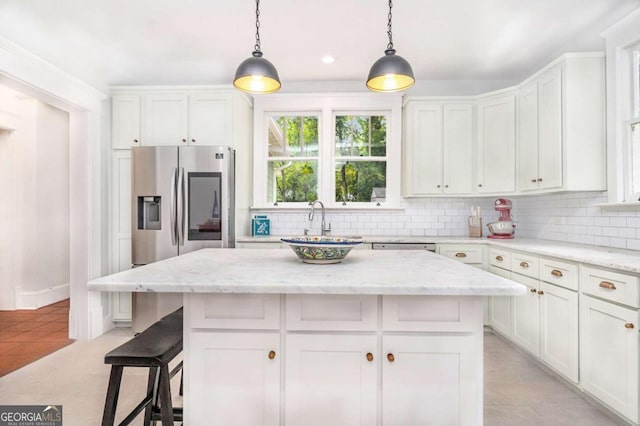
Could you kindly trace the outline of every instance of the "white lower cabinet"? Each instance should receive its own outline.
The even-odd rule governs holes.
[[[288,334],[286,338],[286,406],[285,425],[324,426],[362,426],[375,425],[377,420],[377,366],[379,361],[377,351],[377,337],[373,335]]]
[[[580,298],[580,376],[583,389],[591,394],[633,422],[638,424],[638,384],[638,365],[639,361],[638,344],[638,328],[640,319],[637,309],[632,309],[607,302],[582,294]]]
[[[489,325],[496,331],[505,336],[510,338],[512,335],[511,319],[512,315],[511,311],[512,297],[508,296],[491,296],[489,299]],[[489,266],[489,271],[497,275],[510,279],[511,277],[511,272],[494,266]]]
[[[540,318],[539,311],[540,301],[538,293],[538,289],[539,281],[534,279],[513,273],[512,272],[511,279],[524,285],[527,287],[527,292],[524,296],[512,297],[513,323],[513,327],[512,340],[536,356],[539,356],[539,336],[540,330],[539,326]]]
[[[478,376],[482,371],[482,357],[477,357],[482,350],[482,337],[477,334],[460,334],[455,336],[433,335],[409,336],[383,336],[382,379],[382,417],[384,426],[425,425],[475,425],[482,424],[482,381]]]
[[[191,425],[252,426],[280,426],[280,334],[276,332],[250,333],[207,332],[193,332],[188,336],[189,354],[185,361],[187,388],[185,395],[189,395],[188,404],[188,416],[185,420]]]

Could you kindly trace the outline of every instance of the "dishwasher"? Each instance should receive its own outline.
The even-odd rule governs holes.
[[[430,251],[436,253],[436,243],[390,243],[372,242],[372,250],[425,250]]]

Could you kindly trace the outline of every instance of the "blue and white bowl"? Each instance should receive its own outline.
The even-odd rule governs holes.
[[[350,251],[354,247],[360,245],[364,241],[359,237],[343,237],[321,236],[301,236],[297,237],[282,238],[281,241],[290,246],[296,254],[304,263],[317,264],[329,264],[340,263]]]

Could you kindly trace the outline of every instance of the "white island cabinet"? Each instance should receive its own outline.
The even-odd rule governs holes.
[[[330,265],[304,265],[288,250],[206,249],[90,281],[89,289],[99,291],[135,291],[184,292],[184,358],[185,362],[184,393],[185,425],[342,425],[346,426],[447,424],[452,425],[481,425],[483,397],[483,325],[482,296],[516,296],[524,294],[525,286],[427,251],[385,251],[353,250],[342,263]]]

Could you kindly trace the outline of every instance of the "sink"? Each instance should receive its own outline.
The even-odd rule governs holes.
[[[290,246],[302,262],[313,264],[331,264],[340,263],[350,251],[354,247],[363,243],[362,238],[358,237],[310,236],[297,236],[299,237],[282,238],[281,241]]]

